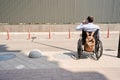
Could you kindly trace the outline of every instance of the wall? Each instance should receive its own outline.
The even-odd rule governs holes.
[[[76,28],[77,24],[72,25],[74,24],[67,24],[65,25],[0,25],[0,32],[6,32],[8,30],[11,32],[28,32],[30,28],[31,33],[32,32],[48,32],[49,30],[50,28],[52,32],[67,32],[70,28],[71,31],[75,31],[75,26]],[[102,32],[103,31],[107,31],[109,26],[110,31],[120,31],[120,24],[98,24],[100,27]]]
[[[84,19],[89,15],[91,15],[95,16],[95,21],[98,23],[120,23],[120,0],[0,0],[0,23],[8,23],[12,24],[21,23],[31,23],[35,24],[40,23],[40,24],[49,23],[66,24],[68,24],[80,22]]]

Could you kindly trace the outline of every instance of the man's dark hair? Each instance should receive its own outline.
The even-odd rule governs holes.
[[[89,23],[92,23],[94,21],[94,17],[92,16],[88,16],[87,19]]]

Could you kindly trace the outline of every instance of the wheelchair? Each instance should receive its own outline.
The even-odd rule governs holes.
[[[95,58],[95,60],[99,60],[103,53],[103,47],[102,42],[103,41],[99,40],[98,34],[98,30],[95,31],[93,36],[94,36],[95,41],[94,50],[91,52],[84,49],[85,44],[86,40],[86,35],[87,37],[86,32],[87,31],[82,30],[82,38],[78,40],[77,48],[78,58],[79,60],[84,52],[87,52],[87,54],[92,54],[90,53],[94,54]]]

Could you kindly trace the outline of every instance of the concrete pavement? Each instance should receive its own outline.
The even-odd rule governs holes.
[[[118,32],[112,33],[110,33],[110,38],[106,38],[106,33],[102,33],[101,35],[101,39],[103,43],[104,49],[104,51],[102,57],[101,56],[100,60],[96,61],[88,57],[85,57],[79,60],[76,60],[71,57],[74,53],[76,56],[77,41],[79,37],[79,34],[73,33],[72,34],[72,38],[70,39],[69,40],[67,35],[65,35],[53,33],[52,39],[49,40],[47,34],[38,35],[34,34],[34,37],[38,37],[34,40],[28,40],[24,37],[20,35],[14,35],[10,40],[6,40],[6,39],[7,38],[2,35],[0,42],[1,42],[0,49],[0,56],[4,54],[9,54],[14,55],[16,56],[11,59],[5,60],[1,60],[0,63],[0,80],[119,80],[120,68],[120,59],[118,58],[117,57],[118,37]],[[28,58],[27,56],[30,50],[34,50],[32,49],[37,49],[41,50],[43,56],[41,58],[31,59],[33,58]],[[21,36],[21,39],[20,39],[16,37]]]

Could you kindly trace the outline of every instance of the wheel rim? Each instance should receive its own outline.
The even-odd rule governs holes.
[[[97,57],[100,58],[102,56],[103,50],[102,42],[100,40],[98,47]]]

